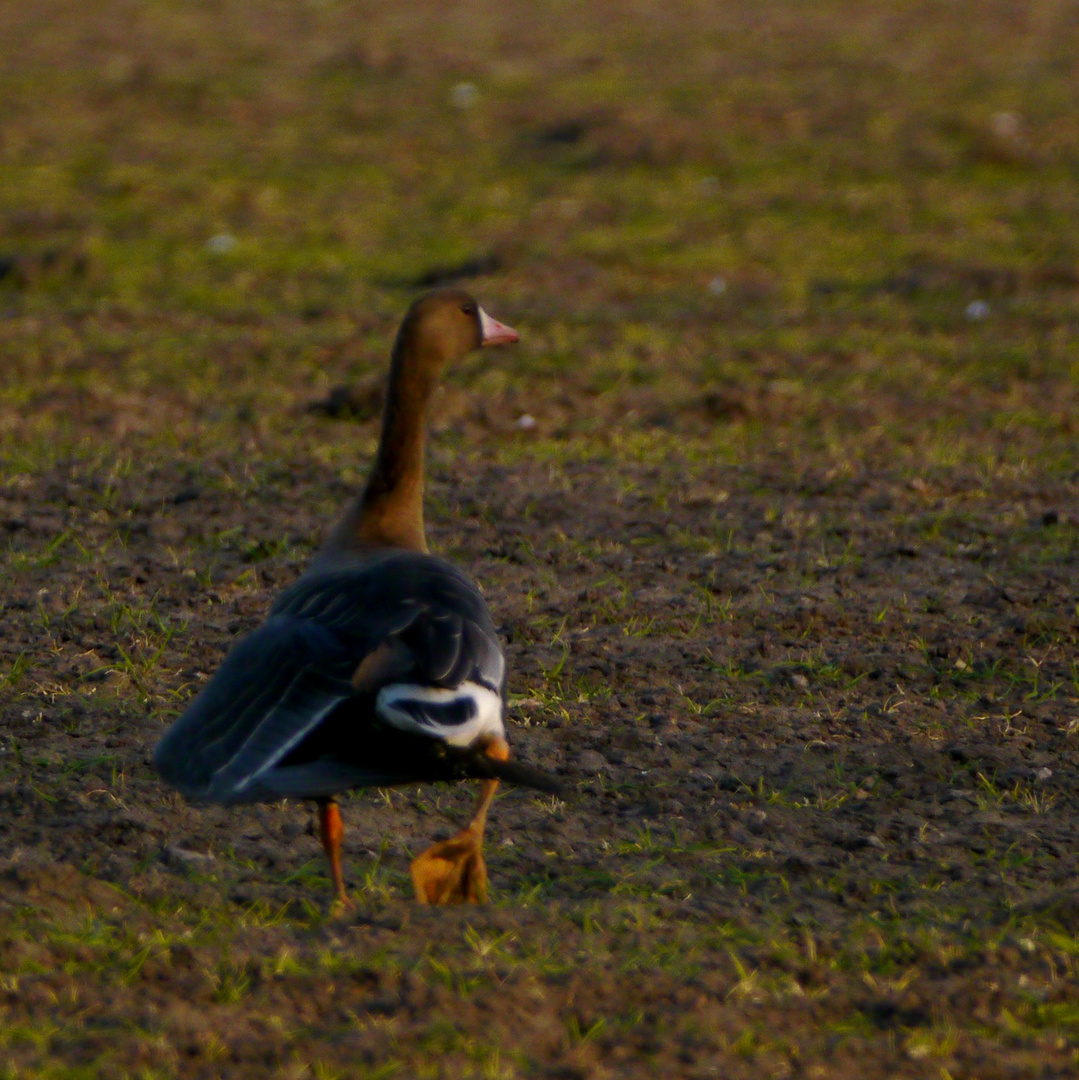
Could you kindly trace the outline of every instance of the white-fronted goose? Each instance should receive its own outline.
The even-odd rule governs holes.
[[[278,598],[264,624],[236,645],[204,689],[158,744],[153,761],[161,776],[190,799],[230,805],[295,797],[319,801],[321,834],[338,900],[348,903],[341,866],[342,822],[334,795],[353,788],[469,778],[484,780],[479,802],[469,827],[414,859],[411,870],[418,900],[429,904],[484,900],[487,891],[482,843],[486,814],[500,779],[548,791],[559,788],[554,778],[510,759],[503,721],[505,665],[489,611],[474,583],[457,568],[428,553],[423,518],[425,416],[428,399],[444,366],[479,346],[515,343],[518,333],[491,318],[465,291],[443,288],[413,303],[395,341],[380,443],[369,481],[304,575]]]

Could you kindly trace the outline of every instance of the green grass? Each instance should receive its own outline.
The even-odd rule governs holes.
[[[1079,319],[1079,24],[1060,5],[838,4],[523,5],[119,3],[10,6],[0,17],[0,566],[6,630],[0,645],[0,801],[6,853],[0,879],[0,1078],[255,1076],[360,1078],[703,1075],[991,1077],[1077,1067],[1074,916],[1068,910],[1079,611],[1064,585],[1079,555],[1074,513]],[[375,451],[376,416],[335,423],[306,409],[338,385],[375,386],[403,309],[427,279],[477,260],[489,270],[469,282],[490,310],[522,330],[520,347],[471,357],[450,374],[434,411],[429,508],[433,545],[478,574],[513,645],[512,708],[530,752],[551,744],[574,764],[573,731],[612,760],[565,800],[507,797],[497,811],[511,845],[493,847],[494,903],[473,913],[424,913],[410,903],[406,858],[466,805],[463,791],[372,793],[346,802],[365,845],[348,858],[357,919],[326,915],[327,874],[311,837],[282,839],[298,808],[221,827],[165,794],[144,761],[154,738],[306,559]],[[1020,746],[1024,772],[983,756],[979,744]],[[168,844],[194,843],[208,861],[163,858]],[[81,868],[75,883],[49,884],[52,863]],[[1052,762],[1052,784],[1035,778],[1032,752]]]

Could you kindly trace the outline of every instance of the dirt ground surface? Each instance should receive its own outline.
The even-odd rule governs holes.
[[[780,1078],[993,1080],[1079,1076],[1079,244],[1079,23],[1067,5],[843,4],[596,5],[438,4],[124,4],[0,7],[0,568],[0,1078]],[[429,462],[429,541],[480,581],[506,644],[514,750],[567,781],[565,799],[505,790],[491,812],[487,906],[429,910],[411,900],[409,858],[467,818],[469,785],[358,792],[344,800],[346,877],[357,909],[335,912],[309,805],[195,808],[166,789],[148,765],[154,743],[227,651],[301,571],[373,457],[383,368],[398,318],[419,289],[450,278],[468,282],[491,312],[521,329],[521,346],[468,358],[435,401]]]

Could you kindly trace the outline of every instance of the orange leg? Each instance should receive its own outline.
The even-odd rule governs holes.
[[[341,861],[341,845],[344,829],[338,804],[332,800],[320,800],[319,804],[321,841],[330,864],[331,875],[338,903],[351,908],[351,902],[345,889]]]
[[[489,808],[497,792],[499,785],[499,780],[483,780],[481,784],[481,791],[474,812],[467,829],[477,835],[481,842],[485,829],[487,814]]]
[[[487,813],[499,786],[499,780],[484,780],[473,816],[466,828],[447,840],[434,845],[414,860],[411,869],[416,897],[421,904],[484,903],[487,895],[487,874],[482,849]],[[507,760],[510,749],[503,739],[494,739],[483,752],[497,760]]]

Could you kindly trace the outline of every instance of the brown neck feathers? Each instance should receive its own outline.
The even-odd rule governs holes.
[[[325,546],[328,552],[359,550],[374,547],[394,547],[426,552],[423,509],[426,414],[427,404],[441,365],[435,350],[424,347],[407,323],[399,335],[394,349],[380,441],[375,463],[364,491],[348,510]]]

